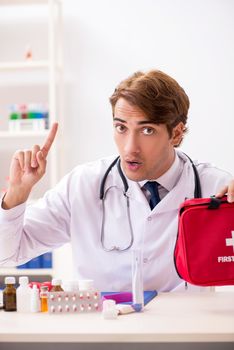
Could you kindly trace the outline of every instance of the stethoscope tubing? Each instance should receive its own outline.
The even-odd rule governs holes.
[[[123,252],[131,248],[133,244],[134,240],[133,230],[130,213],[130,203],[129,198],[127,194],[128,188],[129,188],[127,180],[122,171],[120,161],[120,156],[117,156],[107,169],[103,177],[101,182],[100,187],[99,197],[102,202],[102,214],[103,212],[101,227],[101,241],[102,249],[107,252],[112,252],[114,251]],[[105,245],[105,236],[104,231],[105,231],[104,227],[105,223],[105,198],[108,192],[113,186],[105,190],[105,186],[107,178],[111,170],[117,163],[118,170],[119,174],[123,183],[123,194],[126,198],[127,212],[128,221],[130,233],[130,240],[129,244],[125,247],[111,246],[113,247],[107,248]],[[199,175],[197,169],[192,160],[188,155],[184,153],[184,155],[188,158],[191,163],[193,169],[195,186],[194,189],[194,198],[201,198],[202,196],[200,180]]]

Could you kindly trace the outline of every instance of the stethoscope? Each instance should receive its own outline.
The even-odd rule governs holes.
[[[102,202],[102,211],[103,213],[101,227],[101,241],[102,249],[107,252],[117,251],[119,252],[123,252],[131,248],[133,244],[134,238],[133,231],[130,214],[130,203],[129,198],[127,194],[128,188],[129,188],[127,180],[122,171],[120,163],[120,157],[118,156],[110,165],[107,169],[102,179],[100,187],[100,193],[99,197]],[[105,224],[105,198],[107,194],[111,187],[105,191],[105,186],[107,178],[110,172],[115,165],[117,165],[118,172],[121,178],[123,185],[123,194],[126,199],[127,215],[128,219],[128,223],[130,235],[129,234],[130,240],[126,247],[122,247],[114,245],[110,247],[106,247],[104,242],[105,238],[104,226]],[[194,175],[195,184],[194,193],[194,198],[202,198],[200,180],[198,172],[196,167],[190,157],[184,153],[184,155],[188,158],[191,163],[193,169]]]

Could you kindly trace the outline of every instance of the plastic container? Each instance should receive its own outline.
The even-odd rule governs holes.
[[[64,281],[62,285],[62,286],[64,290],[65,291],[70,292],[74,291],[75,292],[79,291],[79,282],[76,280],[66,280],[68,281]]]
[[[16,299],[17,311],[20,312],[25,313],[29,313],[31,309],[30,305],[31,303],[31,289],[28,284],[29,282],[29,280],[27,276],[22,276],[20,277],[19,278],[19,286],[16,290]]]
[[[116,304],[115,300],[109,299],[103,301],[103,307],[102,314],[104,319],[116,319],[118,315],[118,310],[116,308]]]
[[[89,279],[85,280],[79,280],[78,283],[80,292],[81,291],[93,290],[94,288],[94,281],[92,280],[88,280]]]
[[[17,310],[16,303],[16,289],[14,285],[15,285],[15,277],[5,277],[5,284],[6,286],[4,290],[3,291],[3,307],[5,311],[15,311]]]

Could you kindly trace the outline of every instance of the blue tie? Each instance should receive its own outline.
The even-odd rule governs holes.
[[[145,183],[144,188],[148,190],[150,193],[151,194],[149,203],[151,210],[160,202],[159,192],[158,191],[158,186],[159,184],[155,181],[149,181]]]

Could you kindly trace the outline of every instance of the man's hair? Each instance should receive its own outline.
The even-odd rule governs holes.
[[[172,135],[172,130],[178,123],[182,122],[184,125],[184,134],[187,130],[186,125],[189,106],[189,99],[182,87],[172,78],[166,74],[158,70],[152,70],[145,73],[139,71],[122,81],[116,88],[110,99],[113,115],[114,113],[115,106],[119,98],[123,98],[131,104],[140,108],[150,120],[158,124],[165,124],[167,128],[170,138]]]

